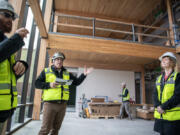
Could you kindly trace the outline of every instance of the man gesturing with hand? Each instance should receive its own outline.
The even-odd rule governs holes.
[[[23,28],[18,29],[15,33],[15,34],[8,38],[5,35],[5,33],[10,33],[12,29],[12,25],[13,21],[17,18],[17,14],[14,11],[14,9],[11,4],[4,0],[0,0],[0,134],[5,134],[1,132],[4,130],[5,121],[12,115],[14,111],[17,106],[17,97],[16,82],[19,77],[21,77],[28,67],[27,63],[23,61],[15,61],[15,57],[14,53],[18,51],[24,44],[23,38],[27,36],[28,32],[29,33],[27,29]]]

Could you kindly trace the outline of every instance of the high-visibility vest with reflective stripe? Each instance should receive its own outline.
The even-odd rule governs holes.
[[[156,81],[156,86],[158,95],[158,99],[161,103],[162,104],[169,100],[174,94],[175,86],[175,82],[177,74],[177,72],[173,72],[165,83],[164,88],[162,92],[162,97],[161,94],[161,81],[162,75],[159,76]],[[160,114],[157,110],[157,108],[155,109],[154,116],[157,119],[162,119],[170,121],[180,120],[180,104],[175,107],[171,109],[167,110],[166,109],[164,114]]]
[[[16,82],[16,78],[14,72],[12,70],[12,66],[15,62],[14,56],[13,54],[10,58],[10,63],[8,59],[7,59],[0,63],[0,111],[7,110],[9,110],[16,107],[17,105],[17,97]]]
[[[129,92],[128,92],[127,96],[122,98],[123,100],[124,101],[128,101],[130,98]],[[124,88],[123,91],[123,95],[125,95],[125,91],[128,89]]]
[[[61,87],[61,84],[59,85],[55,88],[45,89],[43,91],[43,97],[42,95],[43,101],[61,100],[69,100],[69,85],[62,85]],[[46,80],[47,83],[55,82],[56,78],[57,78],[51,68],[45,68],[45,72]],[[70,80],[70,76],[68,71],[63,71],[63,80],[68,80],[66,81]]]

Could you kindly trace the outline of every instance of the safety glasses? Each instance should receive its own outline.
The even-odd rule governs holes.
[[[16,19],[14,15],[14,14],[6,12],[4,12],[0,11],[0,14],[4,15],[6,18],[12,18],[12,20],[15,20]]]

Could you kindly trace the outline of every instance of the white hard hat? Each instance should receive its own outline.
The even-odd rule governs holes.
[[[64,54],[60,52],[56,52],[56,54],[55,52],[52,58],[52,60],[55,60],[57,58],[62,58],[64,60],[65,59],[65,55]]]
[[[163,57],[170,57],[174,59],[176,62],[176,56],[171,52],[167,52],[165,53],[161,56],[159,58],[160,62],[161,61]]]
[[[13,13],[14,17],[14,18],[18,18],[18,16],[15,12],[13,6],[6,0],[0,0],[0,11],[5,10],[9,11],[9,12]]]
[[[126,82],[122,82],[121,85],[126,85]]]

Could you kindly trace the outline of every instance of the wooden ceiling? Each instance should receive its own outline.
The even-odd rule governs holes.
[[[123,19],[126,21],[139,21],[139,22],[143,21],[148,14],[162,1],[160,0],[55,0],[54,3],[55,11],[60,11],[58,12],[65,11],[78,12],[89,15],[94,15],[107,16],[107,17]]]
[[[57,14],[75,15],[78,16],[91,17],[105,19],[110,20],[114,20],[124,22],[136,23],[138,24],[142,23],[149,13],[151,13],[154,8],[159,4],[160,4],[161,0],[54,0],[54,8]],[[92,36],[92,20],[85,20],[77,18],[76,18],[59,17],[58,21],[58,25],[57,32],[68,33],[84,35],[88,35]],[[119,30],[124,31],[122,30],[130,31],[132,30],[131,26],[115,24],[113,23],[106,23],[98,21],[96,21],[96,27],[113,29],[114,30]],[[96,36],[120,39],[125,39],[127,38],[127,34],[98,30],[96,30]],[[85,26],[82,28],[78,27],[74,27],[74,25],[78,25]]]

